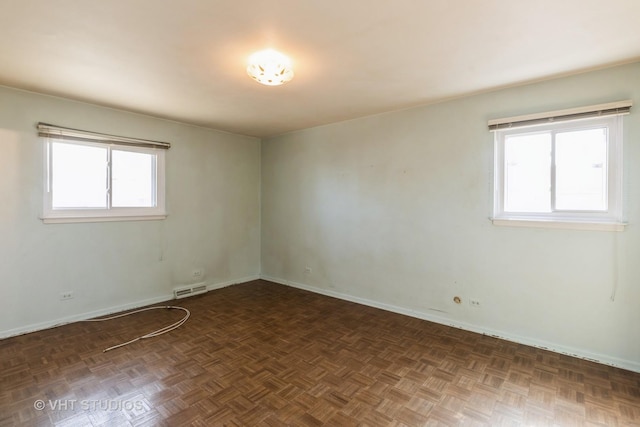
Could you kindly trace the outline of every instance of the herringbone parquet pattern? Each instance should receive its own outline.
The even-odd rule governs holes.
[[[190,320],[176,331],[102,354],[102,349],[158,328],[181,318],[182,312],[155,310],[103,323],[76,323],[0,341],[0,425],[121,426],[129,425],[272,426],[425,426],[617,426],[640,425],[640,374],[609,367],[266,282],[256,280],[178,302],[193,312]],[[34,407],[39,399],[45,405],[41,411]]]

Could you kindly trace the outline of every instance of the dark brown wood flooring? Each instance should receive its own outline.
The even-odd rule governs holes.
[[[0,425],[119,426],[133,425],[270,426],[438,426],[640,426],[640,374],[631,372],[266,282],[257,281],[213,291],[201,296],[169,302],[189,309],[193,315],[186,324],[173,332],[105,353],[101,350],[181,319],[183,313],[176,310],[155,310],[103,323],[76,323],[0,341]]]

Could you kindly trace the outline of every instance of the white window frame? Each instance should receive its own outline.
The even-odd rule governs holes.
[[[38,127],[40,136],[44,143],[44,182],[42,219],[44,223],[65,223],[150,220],[161,220],[167,218],[165,191],[165,153],[171,144],[152,141],[142,140],[95,133],[66,128],[40,123]],[[52,179],[53,175],[52,152],[51,147],[54,142],[108,148],[107,175],[107,208],[62,209],[53,207]],[[113,149],[117,150],[149,154],[155,157],[154,207],[111,207],[111,153]]]
[[[623,114],[627,114],[631,105],[631,101],[624,101],[619,103],[603,104],[597,106],[551,112],[534,115],[494,120],[489,122],[490,129],[494,131],[494,201],[492,221],[494,225],[530,227],[612,231],[623,231],[626,224],[623,219]],[[505,140],[507,136],[537,132],[550,132],[554,135],[559,131],[590,129],[604,126],[608,127],[607,192],[607,211],[563,211],[552,208],[552,212],[505,212]],[[622,105],[627,108],[622,112],[614,111]],[[601,114],[606,110],[609,114]],[[552,189],[555,184],[552,179]]]

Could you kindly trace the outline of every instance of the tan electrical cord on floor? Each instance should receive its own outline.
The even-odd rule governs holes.
[[[172,324],[157,330],[120,344],[109,347],[102,351],[105,352],[128,345],[139,340],[158,336],[171,331],[177,328],[186,322],[190,316],[190,311],[185,308],[177,306],[156,306],[141,309],[126,313],[99,319],[93,319],[83,320],[86,322],[97,322],[106,321],[154,309],[176,309],[184,311],[187,314],[182,319]]]

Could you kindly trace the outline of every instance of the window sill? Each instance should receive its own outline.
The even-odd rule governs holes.
[[[70,216],[62,216],[40,217],[44,224],[69,223],[86,223],[105,222],[128,221],[144,221],[163,220],[167,218],[166,214],[161,215],[152,215],[130,216],[97,216],[93,217],[89,216],[78,217]]]
[[[520,227],[555,229],[585,230],[592,231],[624,231],[628,223],[616,222],[591,222],[581,221],[561,220],[517,218],[491,218],[493,225],[499,226]]]

